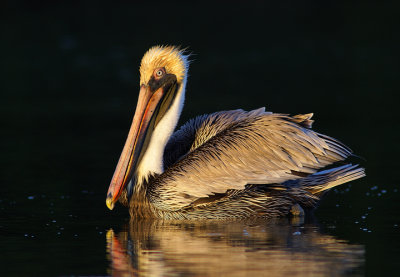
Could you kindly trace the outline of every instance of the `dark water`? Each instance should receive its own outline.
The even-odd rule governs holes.
[[[400,268],[400,201],[398,163],[400,137],[397,94],[400,90],[398,3],[322,3],[318,4],[254,2],[239,6],[229,2],[176,5],[169,2],[134,3],[114,2],[112,6],[96,2],[70,1],[65,3],[45,2],[4,1],[0,11],[1,35],[0,92],[1,140],[0,179],[0,276],[126,275],[157,276],[175,275],[186,276],[329,275],[396,275]],[[193,55],[182,122],[195,115],[227,109],[253,109],[265,105],[268,110],[292,114],[315,112],[315,129],[344,141],[361,157],[358,161],[367,169],[367,177],[332,190],[324,199],[314,215],[304,219],[290,220],[223,222],[130,222],[126,210],[118,205],[111,213],[105,206],[105,195],[133,115],[138,88],[138,65],[145,50],[155,44],[176,44],[189,47]]]

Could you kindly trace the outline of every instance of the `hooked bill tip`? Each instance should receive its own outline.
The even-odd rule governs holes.
[[[114,207],[114,203],[112,199],[113,198],[109,196],[111,195],[107,196],[106,201],[107,208],[108,207],[111,211]]]
[[[109,240],[113,238],[114,237],[114,233],[113,229],[109,229],[106,234],[106,239]]]

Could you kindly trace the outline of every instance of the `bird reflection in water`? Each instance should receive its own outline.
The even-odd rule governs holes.
[[[360,245],[353,245],[329,235],[322,234],[314,224],[303,224],[302,219],[298,218],[291,222],[287,219],[242,221],[209,221],[205,222],[181,221],[133,220],[116,235],[111,228],[107,234],[107,251],[110,262],[110,275],[115,276],[243,276],[247,275],[256,276],[286,276],[290,274],[294,276],[310,276],[363,275],[364,255],[364,247]]]

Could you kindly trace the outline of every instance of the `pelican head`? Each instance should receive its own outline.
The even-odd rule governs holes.
[[[159,174],[163,172],[163,153],[165,146],[175,127],[179,118],[183,105],[188,65],[187,56],[178,48],[170,46],[155,46],[147,51],[142,59],[140,69],[140,90],[136,109],[130,130],[124,147],[115,171],[107,194],[106,203],[109,209],[113,209],[115,203],[119,198],[123,190],[128,186],[129,191],[140,188],[143,180],[147,179],[150,174]]]

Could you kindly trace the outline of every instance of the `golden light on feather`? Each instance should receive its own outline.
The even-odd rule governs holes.
[[[188,57],[178,48],[171,46],[156,46],[146,52],[140,65],[140,89],[138,102],[129,134],[115,171],[107,194],[106,203],[111,210],[119,198],[122,204],[127,205],[132,216],[183,219],[213,218],[264,217],[284,216],[301,214],[300,209],[311,209],[315,207],[321,194],[333,187],[365,176],[364,168],[347,163],[346,159],[352,156],[352,152],[347,146],[335,139],[312,130],[312,114],[290,116],[285,114],[267,112],[262,108],[247,112],[242,110],[223,111],[197,117],[189,121],[178,130],[174,131],[180,115],[185,97],[185,88],[188,71]]]

